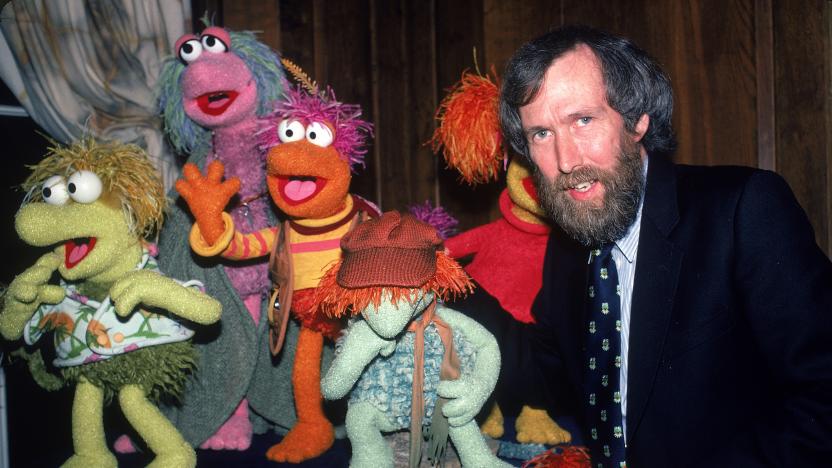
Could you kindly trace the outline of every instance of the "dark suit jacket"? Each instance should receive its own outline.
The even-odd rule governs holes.
[[[633,292],[629,343],[626,430],[628,467],[727,466],[832,466],[832,265],[815,243],[813,230],[786,183],[774,173],[739,167],[712,168],[674,165],[662,157],[650,157]],[[525,327],[494,316],[481,318],[500,340],[504,356],[500,387],[505,398],[543,403],[556,413],[568,413],[583,419],[582,377],[586,278],[588,252],[556,229],[548,246],[542,290],[535,304],[536,325]]]

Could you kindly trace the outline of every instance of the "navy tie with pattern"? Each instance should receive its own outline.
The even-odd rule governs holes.
[[[590,438],[589,443],[593,467],[623,467],[625,458],[620,389],[621,337],[620,289],[616,267],[611,254],[613,244],[591,252],[588,287],[587,333],[584,389],[587,402],[587,423],[590,430]]]

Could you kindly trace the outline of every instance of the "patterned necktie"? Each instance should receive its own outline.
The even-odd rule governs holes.
[[[585,374],[584,385],[587,404],[587,421],[591,437],[589,442],[593,467],[623,467],[625,458],[620,389],[621,343],[620,289],[616,267],[611,254],[613,244],[591,252],[588,287],[587,329]]]

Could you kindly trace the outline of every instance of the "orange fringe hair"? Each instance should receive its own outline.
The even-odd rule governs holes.
[[[393,302],[405,299],[410,303],[413,298],[413,288],[389,286],[378,286],[352,289],[343,287],[336,281],[343,259],[336,262],[325,274],[321,280],[315,292],[316,300],[320,305],[322,311],[332,317],[353,316],[358,314],[370,304],[379,306],[384,292],[391,293]],[[432,292],[436,295],[437,299],[446,300],[466,295],[473,290],[473,285],[470,279],[461,266],[442,251],[436,251],[436,271],[433,277],[417,289],[422,292]]]
[[[449,168],[457,170],[469,185],[490,182],[499,178],[501,163],[508,157],[503,147],[498,115],[499,87],[487,76],[482,76],[466,71],[441,102],[435,116],[439,123],[430,142],[433,152],[438,153],[444,145],[444,156]]]

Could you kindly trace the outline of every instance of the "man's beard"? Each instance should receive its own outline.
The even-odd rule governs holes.
[[[622,149],[618,157],[616,166],[610,170],[603,170],[593,166],[583,166],[568,174],[558,174],[553,182],[548,181],[533,163],[533,174],[541,205],[549,217],[571,237],[581,244],[588,247],[596,247],[617,241],[624,237],[635,219],[644,190],[645,180],[638,144],[627,142],[622,137]],[[568,188],[595,180],[605,188],[602,206],[596,206],[594,201],[576,201],[569,195]]]

